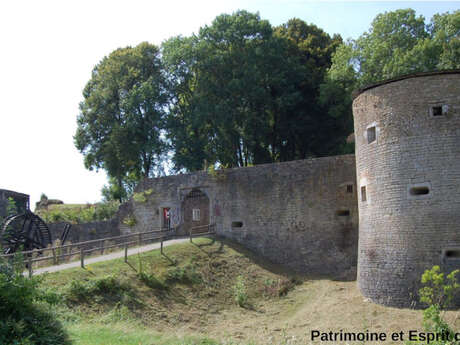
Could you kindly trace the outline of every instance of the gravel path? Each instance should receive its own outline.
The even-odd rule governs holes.
[[[76,261],[69,263],[58,265],[40,268],[34,270],[33,273],[35,275],[46,273],[50,273],[76,267],[80,267],[80,261]],[[124,250],[116,252],[92,258],[85,259],[85,265],[89,265],[98,262],[106,261],[124,257]],[[160,248],[160,242],[148,245],[135,248],[128,249],[128,256],[133,255],[140,253],[149,251]],[[189,241],[189,238],[184,238],[178,239],[163,241],[163,247],[175,244]]]

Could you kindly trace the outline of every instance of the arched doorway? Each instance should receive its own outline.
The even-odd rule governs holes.
[[[202,232],[206,232],[209,230],[205,227],[209,225],[210,217],[210,202],[208,196],[203,192],[199,189],[192,189],[185,197],[182,204],[183,216],[184,223],[183,224],[183,228],[184,235],[188,235],[193,226],[194,230],[192,231],[195,233]],[[195,228],[200,227],[202,228]]]

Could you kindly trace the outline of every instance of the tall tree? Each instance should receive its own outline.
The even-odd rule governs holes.
[[[333,63],[329,73],[329,78],[350,85],[349,87],[362,87],[369,84],[409,73],[460,67],[460,10],[450,13],[438,14],[433,17],[431,23],[426,26],[424,16],[416,16],[415,11],[411,9],[406,9],[377,15],[371,24],[371,28],[356,40],[349,40],[338,48],[333,58]]]
[[[290,64],[298,78],[289,82],[296,82],[295,87],[300,96],[294,109],[290,109],[281,119],[279,135],[282,136],[283,148],[280,160],[288,160],[333,154],[337,153],[337,143],[342,136],[347,134],[346,130],[337,118],[328,116],[328,104],[319,103],[320,86],[323,81],[327,71],[331,64],[331,55],[342,42],[340,35],[335,35],[331,37],[321,29],[312,24],[308,24],[301,20],[294,18],[274,30],[276,35],[287,40],[289,44],[287,58],[293,62]]]
[[[317,155],[318,150],[312,148],[317,144],[318,123],[325,120],[320,118],[317,98],[319,82],[330,64],[332,39],[321,30],[297,20],[284,27],[274,30],[269,22],[260,19],[259,15],[239,11],[231,15],[219,15],[211,25],[200,29],[199,34],[188,38],[176,37],[164,43],[163,48],[164,59],[171,77],[174,97],[169,118],[169,133],[175,152],[173,159],[176,167],[192,170],[201,168],[204,160],[211,163],[218,162],[227,166],[240,166],[301,158]],[[298,130],[303,126],[304,132]],[[291,29],[297,25],[299,29]],[[308,100],[303,99],[308,94]],[[310,127],[304,124],[310,122]]]
[[[134,175],[138,179],[160,173],[162,160],[167,147],[163,137],[163,124],[167,100],[166,83],[159,54],[159,49],[155,46],[148,43],[142,43],[133,48],[129,47],[116,50],[102,60],[93,70],[92,75],[83,92],[84,99],[80,104],[80,113],[77,119],[78,126],[74,139],[76,146],[84,156],[86,169],[102,169],[106,170],[112,182],[115,180],[119,188],[123,188],[123,182]]]
[[[353,91],[370,84],[410,73],[445,69],[450,68],[460,68],[460,11],[435,15],[429,25],[425,24],[424,16],[417,16],[413,9],[404,9],[377,15],[373,21],[369,30],[355,40],[349,40],[338,47],[332,58],[333,62],[326,79],[321,88],[321,100],[323,104],[330,104],[329,111],[330,116],[340,118],[352,128],[352,114],[351,107]]]

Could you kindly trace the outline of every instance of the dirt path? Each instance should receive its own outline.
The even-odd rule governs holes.
[[[80,267],[80,261],[75,261],[69,263],[51,266],[35,269],[33,270],[33,274],[36,275],[46,273],[50,273],[59,271],[71,268]],[[92,258],[85,259],[85,265],[89,265],[98,262],[106,261],[124,257],[124,250],[116,252]],[[128,256],[133,255],[140,253],[149,251],[160,248],[160,242],[148,245],[135,248],[128,249]],[[177,239],[165,241],[163,242],[163,246],[167,246],[185,242],[190,240],[187,238],[183,238],[181,239]]]

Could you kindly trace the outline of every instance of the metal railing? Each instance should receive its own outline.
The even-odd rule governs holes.
[[[190,242],[193,242],[193,237],[211,235],[215,235],[215,224],[209,224],[205,225],[192,227],[191,228],[189,232]],[[206,232],[197,232],[195,231],[199,229],[205,229],[208,231]]]
[[[33,264],[41,261],[52,260],[54,266],[62,263],[63,259],[78,255],[80,259],[80,266],[84,268],[84,260],[87,255],[100,250],[100,255],[103,255],[105,250],[113,248],[124,248],[124,261],[127,262],[128,252],[128,247],[134,245],[139,246],[146,242],[160,242],[160,250],[163,255],[163,241],[176,237],[174,229],[168,229],[164,228],[150,231],[117,236],[80,242],[59,246],[55,246],[9,254],[4,254],[0,255],[1,258],[12,258],[16,255],[22,255],[28,270],[29,276],[33,276]],[[189,234],[191,243],[193,237],[215,235],[215,224],[210,224],[191,228]],[[196,231],[200,229],[206,229],[206,232]],[[97,246],[89,248],[92,244]],[[47,256],[43,255],[48,252]],[[78,250],[74,251],[75,247]]]
[[[100,255],[103,255],[105,250],[113,248],[125,248],[125,262],[127,259],[127,251],[129,246],[136,244],[139,246],[144,243],[150,241],[161,241],[161,250],[163,253],[163,241],[171,238],[175,233],[173,229],[161,229],[151,231],[130,234],[93,240],[75,243],[59,246],[55,246],[16,253],[0,255],[3,258],[11,258],[17,255],[22,255],[29,271],[29,276],[33,275],[33,263],[49,260],[53,262],[54,265],[58,265],[62,259],[69,258],[76,255],[80,256],[81,267],[84,268],[84,262],[85,256],[97,251],[101,251]],[[96,247],[89,247],[96,244]],[[48,252],[47,256],[43,255]],[[74,251],[75,247],[78,251]]]

